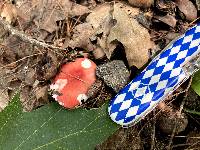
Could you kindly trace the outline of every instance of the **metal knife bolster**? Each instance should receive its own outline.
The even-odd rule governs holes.
[[[171,93],[183,82],[191,75],[199,69],[200,63],[200,58],[198,57],[200,52],[200,24],[197,25],[187,30],[185,34],[180,37],[153,59],[149,65],[134,79],[115,96],[110,102],[108,110],[110,116],[113,121],[125,127],[131,126],[135,124],[147,115],[151,111],[156,107],[158,103],[165,99],[167,95]]]

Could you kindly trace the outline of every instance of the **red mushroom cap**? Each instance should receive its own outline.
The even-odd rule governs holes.
[[[50,85],[50,89],[51,89],[57,92],[57,94],[53,94],[53,98],[57,101],[58,101],[60,105],[64,106],[66,108],[74,108],[79,105],[83,103],[81,102],[87,100],[87,98],[86,94],[90,86],[95,82],[96,78],[95,69],[96,71],[96,64],[90,60],[86,58],[79,58],[72,62],[68,63],[62,66],[60,73],[56,75],[56,76],[52,84]]]

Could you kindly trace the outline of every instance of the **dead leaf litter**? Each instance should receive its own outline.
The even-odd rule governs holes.
[[[199,1],[181,0],[172,1],[164,0],[142,0],[122,2],[87,0],[89,1],[51,0],[16,0],[14,1],[0,1],[0,103],[0,112],[8,105],[11,98],[16,91],[20,91],[20,99],[22,103],[24,111],[31,111],[49,103],[55,100],[49,96],[55,94],[49,89],[57,73],[60,72],[61,66],[73,63],[78,58],[87,58],[94,62],[97,66],[96,73],[97,78],[93,83],[84,93],[89,99],[80,106],[89,109],[99,107],[109,100],[123,87],[131,80],[130,72],[135,76],[144,68],[146,64],[170,42],[175,38],[183,33],[190,26],[195,23],[199,16]],[[172,118],[172,123],[166,127],[166,119],[169,122],[171,115],[162,113],[159,121],[159,112],[156,108],[154,113],[158,113],[158,116],[151,113],[143,120],[133,128],[125,129],[121,129],[102,144],[99,144],[95,149],[118,149],[122,148],[133,149],[157,149],[158,145],[167,145],[171,148],[176,145],[184,145],[185,149],[195,142],[190,140],[191,135],[187,134],[192,132],[194,127],[198,132],[200,131],[198,117],[185,113],[183,117],[176,122],[176,119]],[[185,107],[199,110],[199,106],[191,105],[191,101],[195,96],[195,102],[200,101],[199,97],[194,92],[192,97],[187,91],[170,97],[172,104],[176,111],[180,107],[180,103],[185,99]],[[172,137],[165,134],[172,134],[173,126],[179,124],[183,125]],[[171,140],[180,135],[188,136],[187,141],[179,140]],[[70,75],[75,80],[81,78]],[[84,81],[80,81],[84,85]]]

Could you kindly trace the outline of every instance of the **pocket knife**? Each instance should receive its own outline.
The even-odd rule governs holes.
[[[134,125],[138,122],[143,118],[156,107],[158,103],[162,101],[170,94],[174,91],[187,79],[199,69],[200,63],[200,24],[196,24],[196,25],[189,29],[181,36],[177,39],[172,41],[159,55],[157,55],[143,71],[127,85],[122,89],[119,92],[114,98],[110,101],[108,109],[109,114],[112,120],[123,127],[128,127]]]

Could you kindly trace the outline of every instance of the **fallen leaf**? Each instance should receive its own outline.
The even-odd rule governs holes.
[[[8,3],[5,3],[5,5],[4,3],[2,7],[1,5],[0,15],[2,18],[6,18],[4,19],[11,24],[11,23],[15,22],[15,21],[17,17],[17,11],[16,7],[12,4]]]
[[[109,58],[109,55],[107,49],[107,38],[109,34],[111,29],[115,23],[115,20],[112,19],[112,16],[109,12],[109,16],[108,14],[106,18],[104,18],[104,19],[101,23],[99,27],[96,31],[92,38],[90,39],[96,39],[97,41],[97,43],[96,44],[101,47],[104,51],[107,57]]]
[[[145,28],[150,29],[150,27],[152,24],[152,16],[153,16],[152,12],[149,12],[145,13],[141,12],[137,15],[135,16],[137,17],[135,17],[139,23],[145,27]]]
[[[130,5],[137,7],[147,8],[151,6],[154,2],[154,0],[129,0],[127,1],[131,4]]]
[[[176,25],[177,20],[176,20],[174,16],[168,14],[164,16],[155,16],[155,18],[170,26],[174,28]]]
[[[42,0],[44,1],[38,0],[32,0],[32,7],[35,7],[32,12],[33,13],[32,15],[37,17],[34,20],[36,24],[41,28],[39,29],[43,29],[51,33],[56,30],[58,29],[57,23],[55,22],[60,21],[66,19],[70,16],[70,17],[82,15],[89,12],[88,8],[86,6],[82,6],[73,2],[69,0],[50,0],[52,1],[46,0]]]
[[[16,67],[16,63],[14,63],[13,62],[17,61],[16,60],[17,55],[16,55],[14,51],[8,47],[3,45],[0,45],[0,50],[1,48],[0,55],[0,65],[1,67],[5,65],[7,65],[9,69],[10,68],[14,68]],[[13,64],[11,64],[12,62]]]
[[[96,146],[96,150],[115,150],[123,150],[121,149],[128,150],[141,150],[143,146],[141,145],[143,144],[140,137],[139,132],[134,125],[133,127],[126,128],[128,129],[121,128],[111,136],[105,141],[102,143]]]
[[[14,149],[18,150],[37,149],[48,149],[53,150],[58,149],[94,149],[95,145],[96,145],[104,141],[105,139],[119,128],[119,126],[112,122],[109,118],[107,114],[107,104],[98,109],[87,110],[81,109],[77,109],[74,111],[65,110],[55,103],[52,103],[49,105],[44,106],[32,112],[23,112],[19,100],[19,95],[16,95],[13,99],[10,105],[0,113],[0,144],[2,150]]]
[[[48,86],[46,85],[44,86],[38,86],[34,89],[36,98],[38,103],[39,104],[36,104],[37,107],[48,103],[49,102],[48,97]]]
[[[96,54],[100,56],[94,56],[98,58],[103,57],[104,53],[109,53],[106,51],[107,45],[106,40],[111,28],[113,25],[111,11],[112,13],[112,8],[110,4],[106,3],[101,5],[100,5],[93,9],[86,19],[86,23],[83,23],[76,26],[73,30],[73,34],[71,40],[69,40],[69,36],[68,38],[67,36],[63,47],[70,47],[72,48],[79,47],[92,51],[97,50],[93,53]],[[139,13],[139,9],[128,6],[121,3],[117,3],[116,5],[126,12],[130,17],[134,17],[135,15]],[[96,43],[92,42],[96,41]],[[115,47],[116,46],[112,47],[115,48]],[[104,51],[99,51],[102,50]]]
[[[78,4],[74,3],[72,3],[72,5],[71,9],[69,13],[70,16],[79,16],[83,15],[87,13],[89,13],[89,11],[88,7]]]
[[[135,18],[135,16],[139,14],[140,13],[141,13],[140,9],[135,7],[130,6],[123,3],[115,3],[115,6],[118,7],[124,11],[130,16],[128,17]]]
[[[177,33],[173,32],[170,31],[170,33],[169,31],[165,37],[166,43],[165,45],[168,45],[171,41],[175,39],[181,35],[181,33]]]
[[[99,27],[103,22],[110,14],[111,6],[108,4],[103,4],[101,5],[100,5],[94,9],[92,11],[87,17],[86,20],[86,22],[90,23],[94,29],[100,28]]]
[[[121,9],[116,5],[114,5],[113,17],[117,22],[113,28],[111,28],[110,33],[108,36],[107,40],[108,48],[111,43],[116,40],[122,43],[125,48],[126,55],[128,62],[130,66],[134,65],[139,68],[141,68],[148,60],[149,59],[148,50],[153,48],[154,45],[150,39],[150,34],[149,36],[148,30],[141,26],[136,20],[137,19],[130,19],[126,12]],[[111,55],[113,51],[109,49],[110,55]]]
[[[56,52],[48,51],[47,53],[42,56],[39,60],[39,62],[37,62],[36,69],[36,79],[40,81],[48,80],[55,76],[57,72],[57,68],[58,68],[60,64],[62,59],[63,59],[63,56],[57,55],[57,53]]]
[[[103,57],[105,54],[104,50],[102,48],[98,47],[97,48],[93,50],[93,54],[96,59],[98,59],[103,58]]]
[[[67,17],[68,13],[69,12],[72,5],[72,4],[73,3],[68,0],[61,0],[57,1],[53,0],[54,1],[42,0],[43,1],[37,0],[32,0],[32,6],[35,7],[32,12],[35,17],[36,15],[36,18],[34,20],[36,24],[41,28],[39,29],[43,29],[51,33],[56,30],[57,30],[57,26],[56,21],[63,20]]]
[[[25,85],[31,85],[29,86],[33,85],[34,81],[35,83],[36,77],[36,73],[35,69],[31,68],[29,68],[25,77],[25,81],[23,81],[27,84]]]
[[[64,47],[68,47],[68,46],[72,48],[79,47],[84,48],[90,51],[92,51],[97,48],[96,44],[92,44],[91,40],[92,41],[97,40],[96,35],[97,34],[99,34],[103,32],[102,30],[102,26],[104,27],[105,22],[108,23],[104,20],[107,19],[109,17],[111,8],[109,4],[103,4],[92,10],[92,12],[87,16],[86,21],[87,22],[77,25],[73,30],[72,40],[65,40]]]
[[[79,47],[84,48],[88,50],[93,50],[94,48],[94,47],[91,42],[90,39],[90,38],[94,32],[94,29],[91,24],[87,23],[83,23],[78,25],[74,28],[73,32],[74,34],[72,36],[71,40],[66,40],[63,46],[64,47],[69,47],[74,48]]]
[[[6,89],[0,89],[0,111],[1,111],[8,105],[9,99],[8,90]]]
[[[189,149],[193,150],[197,149],[195,150],[198,150],[200,146],[200,140],[199,139],[200,135],[200,131],[198,130],[192,130],[194,131],[190,131],[187,136],[186,144],[189,145]],[[197,111],[198,115],[200,115],[199,111],[198,113]],[[197,115],[196,113],[195,115]]]
[[[189,0],[177,0],[175,1],[180,11],[183,12],[187,20],[192,21],[196,19],[197,17],[197,10],[193,3]]]
[[[174,2],[175,1],[161,0],[156,0],[155,2],[155,6],[158,7],[156,8],[160,10],[158,11],[169,13],[169,12],[173,12],[174,13],[175,8],[176,10],[176,6]]]
[[[38,106],[35,106],[35,103],[37,100],[35,96],[35,92],[31,91],[34,89],[30,86],[25,86],[21,88],[20,95],[20,99],[22,103],[23,109],[24,111],[28,111],[28,112],[32,110]]]
[[[200,9],[200,0],[196,0],[196,4],[199,11]]]
[[[17,9],[18,16],[22,18],[26,21],[29,22],[31,19],[32,11],[34,7],[32,7],[32,0],[17,0],[16,2],[15,0],[15,5]]]

